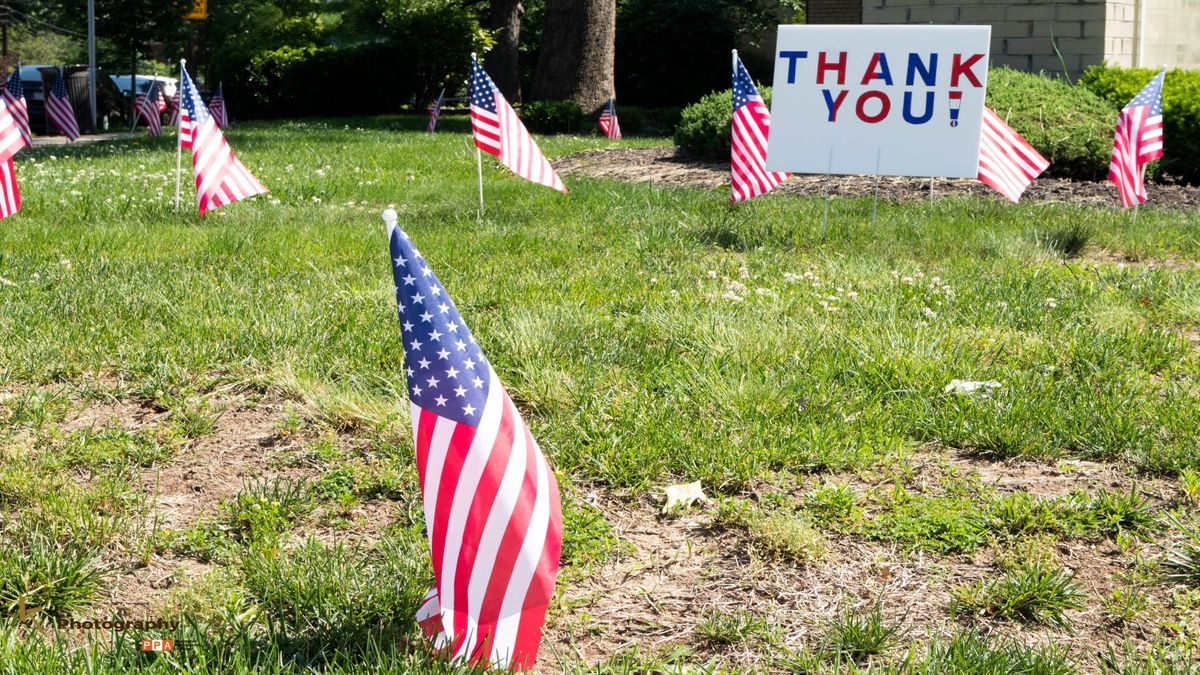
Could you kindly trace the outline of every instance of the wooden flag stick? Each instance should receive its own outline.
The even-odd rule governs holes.
[[[182,142],[182,110],[178,111],[179,118],[177,124],[177,155],[176,170],[175,193],[175,210],[179,211],[181,207],[181,174]],[[186,59],[180,59],[180,68],[179,87],[182,87],[183,81],[183,75],[186,62]],[[182,109],[183,104],[183,94],[180,90],[179,105]]]

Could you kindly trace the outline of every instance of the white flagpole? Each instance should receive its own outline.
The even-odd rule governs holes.
[[[823,183],[824,201],[824,207],[820,230],[820,238],[824,242],[826,234],[827,218],[829,209],[830,197],[828,189],[831,171],[832,171],[833,149],[831,145],[829,153],[829,158],[827,172]]]
[[[186,59],[180,59],[179,98],[179,105],[181,109],[178,111],[177,132],[177,157],[176,170],[175,193],[175,210],[179,211],[181,207],[181,184],[182,132],[182,116],[183,96],[181,88],[183,83],[183,76]]]
[[[482,161],[480,148],[476,145],[477,169],[477,173],[479,200],[479,217],[482,218],[484,210],[484,199],[482,173]],[[472,52],[470,57],[474,63],[477,59],[476,53]]]

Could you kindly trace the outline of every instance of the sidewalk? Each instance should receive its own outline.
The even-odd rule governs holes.
[[[134,134],[127,132],[107,132],[95,134],[82,134],[74,144],[87,144],[104,141],[115,140],[119,140],[132,138]],[[64,136],[34,136],[33,141],[33,147],[67,145],[69,140]]]

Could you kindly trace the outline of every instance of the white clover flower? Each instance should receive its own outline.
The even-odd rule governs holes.
[[[40,280],[40,274],[36,272],[35,272],[31,274],[31,280],[36,281]]]
[[[722,295],[723,298],[732,302],[742,302],[743,298],[731,290]]]
[[[913,285],[914,281],[913,277],[909,276],[905,276],[900,279],[901,283],[908,285]]]
[[[748,270],[746,266],[741,266],[738,270],[738,274],[739,278],[743,279],[747,279],[750,275]]]
[[[1044,304],[1045,308],[1049,309],[1053,309],[1057,307],[1057,300],[1052,297],[1045,299]]]
[[[937,313],[929,307],[922,307],[922,315],[926,318],[931,320],[937,318]]]
[[[855,300],[859,297],[859,293],[852,291],[848,291],[846,294],[846,299],[851,301]]]
[[[716,279],[718,276],[717,272],[713,270],[708,270],[707,273],[707,277],[710,279]]]
[[[658,283],[658,279],[655,277],[651,277],[649,280],[649,284],[653,285]]]
[[[785,272],[783,275],[785,282],[792,283],[798,282],[801,278],[800,276],[790,272]]]
[[[768,288],[759,287],[755,289],[757,295],[765,297],[773,297],[776,295],[774,291]]]
[[[740,282],[731,280],[729,283],[729,287],[730,291],[739,294],[744,294],[746,291],[746,287]]]
[[[64,267],[69,267],[71,266],[71,262],[68,258],[64,258],[60,260],[60,264]]]

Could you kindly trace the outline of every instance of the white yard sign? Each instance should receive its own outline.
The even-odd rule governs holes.
[[[979,142],[987,73],[990,26],[824,26],[780,25],[777,44],[767,170],[803,173],[864,174],[916,176],[973,177],[977,176]]]

